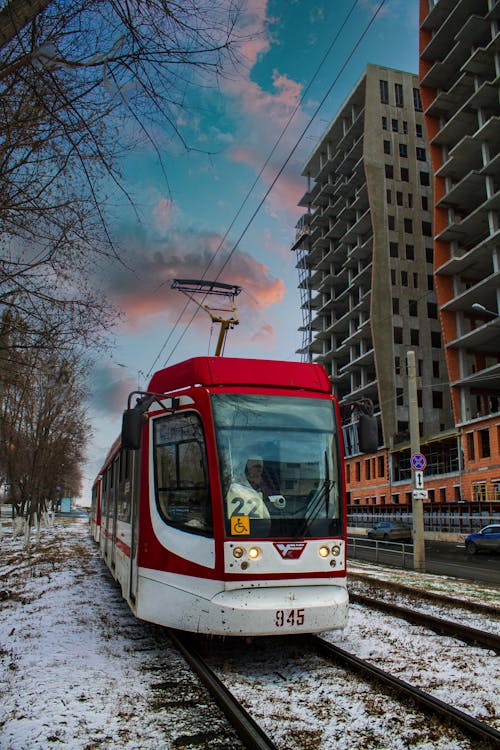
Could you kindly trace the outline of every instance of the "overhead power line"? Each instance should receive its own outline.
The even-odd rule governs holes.
[[[376,19],[386,0],[380,0],[370,19],[356,41],[330,86],[314,111],[276,175],[258,204],[218,272],[214,280],[219,279],[240,243],[273,189],[310,127],[317,115],[334,88]],[[164,365],[168,363],[187,332],[198,313],[197,309],[177,341]],[[283,131],[267,159],[251,189],[252,190],[270,159],[283,135]],[[341,30],[339,31],[317,69],[312,80],[317,76]],[[205,273],[209,268],[228,233],[227,231],[222,241],[213,257],[207,266]],[[304,97],[302,97],[286,125],[284,131],[288,126]],[[341,28],[345,26],[356,4],[355,1]],[[232,228],[235,221],[248,197],[248,194],[231,225]],[[158,359],[159,354],[153,366]]]

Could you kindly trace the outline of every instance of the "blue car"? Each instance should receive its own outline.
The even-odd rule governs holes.
[[[468,535],[464,540],[466,552],[469,554],[475,554],[479,551],[484,550],[491,552],[500,552],[500,524],[491,524],[481,529],[479,532]]]

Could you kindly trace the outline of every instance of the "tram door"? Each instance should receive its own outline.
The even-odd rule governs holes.
[[[109,562],[112,568],[115,568],[116,558],[117,523],[118,494],[119,494],[120,467],[120,454],[117,455],[113,461],[112,466],[112,476],[113,486],[111,500],[109,507],[109,515],[108,528],[110,532],[110,541],[111,545]]]
[[[142,450],[128,451],[129,460],[130,488],[130,521],[131,525],[130,534],[130,561],[129,584],[129,598],[135,603],[137,592],[138,572],[137,561],[138,535],[139,498],[140,486],[140,470]]]

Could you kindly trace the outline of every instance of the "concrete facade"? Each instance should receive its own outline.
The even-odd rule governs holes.
[[[429,154],[417,76],[370,64],[307,161],[302,173],[309,185],[299,204],[308,209],[297,226],[297,237],[292,249],[296,251],[303,318],[302,358],[323,364],[329,375],[343,415],[349,497],[352,504],[406,503],[410,489],[408,403],[406,352],[414,349],[418,372],[419,425],[422,442],[456,441],[433,275],[432,184]],[[380,420],[380,450],[370,458],[360,457],[355,424],[357,410],[366,408],[371,403]],[[447,482],[447,499],[456,499],[455,476]]]

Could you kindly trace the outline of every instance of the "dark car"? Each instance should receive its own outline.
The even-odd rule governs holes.
[[[389,521],[382,521],[377,523],[374,527],[368,530],[367,535],[369,538],[390,541],[406,540],[411,541],[412,535],[411,527],[402,523]]]
[[[481,529],[479,532],[468,535],[464,541],[466,550],[468,554],[475,554],[479,551],[485,550],[492,552],[500,552],[500,524],[491,524]]]

